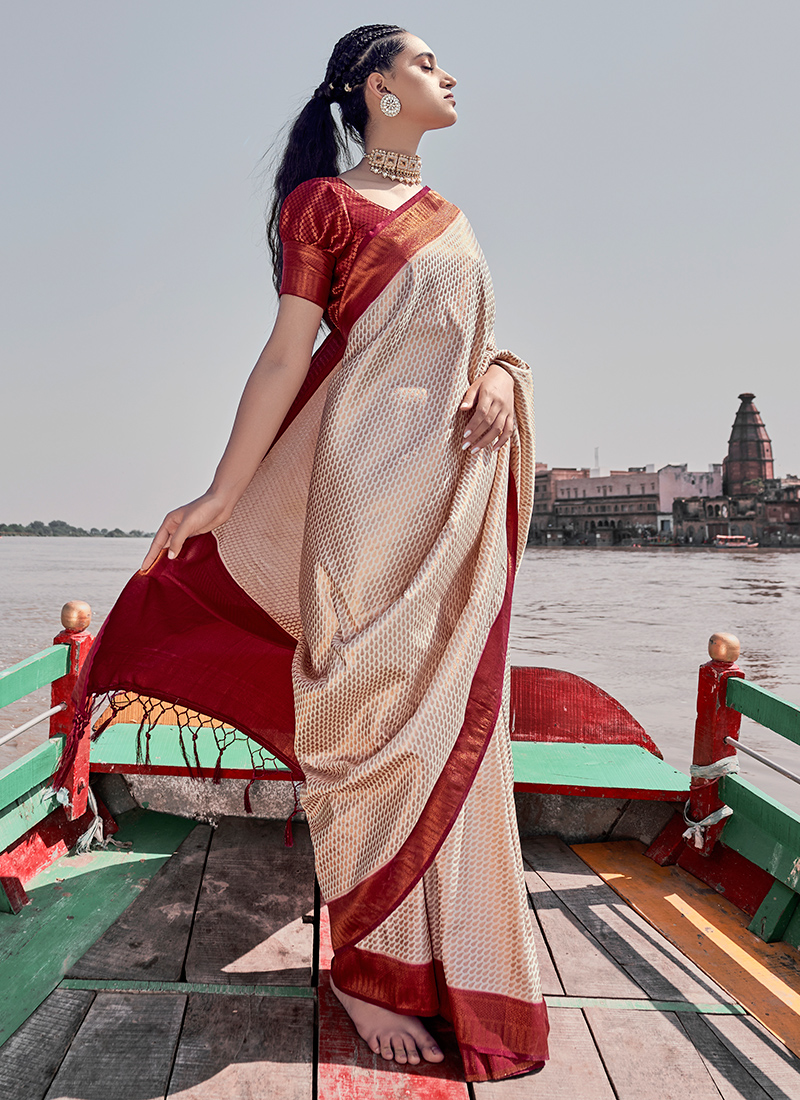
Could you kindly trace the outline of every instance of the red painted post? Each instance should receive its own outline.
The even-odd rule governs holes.
[[[75,705],[72,697],[80,671],[94,641],[94,637],[87,629],[91,621],[91,607],[83,601],[70,601],[62,607],[61,621],[64,628],[54,639],[54,644],[68,644],[70,648],[70,661],[68,673],[53,683],[51,689],[51,707],[66,703],[65,709],[50,717],[50,736],[67,735],[72,727],[75,714]],[[65,785],[69,792],[69,805],[64,807],[68,820],[76,820],[86,812],[89,775],[90,731],[88,728],[79,746],[76,758],[68,774]]]
[[[736,750],[725,742],[726,736],[738,741],[741,715],[725,704],[727,681],[731,678],[744,678],[744,674],[735,663],[740,651],[739,639],[729,634],[713,634],[709,642],[708,652],[712,659],[700,667],[699,676],[693,762],[694,766],[707,766],[724,758],[736,756]],[[692,821],[700,821],[725,805],[718,795],[719,777],[712,779],[692,777],[689,806],[687,812]],[[703,843],[698,853],[706,857],[710,856],[726,822],[722,821],[705,828]]]

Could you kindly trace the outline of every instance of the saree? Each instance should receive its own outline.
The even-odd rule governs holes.
[[[401,1013],[444,1017],[453,1024],[468,1081],[491,1080],[526,1071],[547,1057],[547,1016],[541,990],[517,833],[509,727],[509,671],[506,658],[513,580],[525,546],[533,495],[533,427],[531,374],[522,359],[495,346],[493,289],[485,259],[464,213],[426,186],[393,213],[370,203],[337,177],[306,181],[286,198],[280,217],[285,269],[281,289],[321,303],[331,331],[312,359],[308,375],[281,429],[229,520],[213,532],[190,539],[177,560],[161,557],[148,573],[133,577],[104,625],[84,670],[83,699],[124,690],[227,722],[282,759],[303,784],[300,800],[309,822],[320,888],[330,916],[334,981],[344,992]],[[474,454],[461,448],[468,415],[458,410],[466,389],[498,357],[514,381],[515,429],[507,446]],[[60,772],[69,764],[70,737]]]

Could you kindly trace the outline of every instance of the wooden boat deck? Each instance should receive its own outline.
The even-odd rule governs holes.
[[[442,1066],[400,1067],[369,1054],[326,984],[330,953],[323,919],[318,953],[309,915],[313,913],[313,859],[306,827],[295,825],[293,848],[284,848],[282,822],[228,816],[216,830],[198,823],[153,878],[139,878],[138,896],[94,943],[66,960],[66,976],[0,1050],[0,1098],[11,1100],[315,1100],[564,1100],[587,1096],[596,1100],[795,1100],[800,1094],[800,1060],[695,964],[624,902],[575,852],[555,838],[526,839],[523,848],[543,982],[551,1016],[551,1062],[536,1076],[474,1086],[464,1083],[456,1047],[445,1024],[437,1033],[447,1057]],[[56,910],[62,931],[88,882],[59,877],[57,865],[46,890],[61,892]],[[48,900],[31,890],[33,909],[7,921],[41,920]],[[137,851],[132,851],[126,874],[135,874]],[[52,955],[41,966],[60,964]]]

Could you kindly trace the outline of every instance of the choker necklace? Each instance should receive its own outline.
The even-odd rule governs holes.
[[[421,158],[415,154],[404,154],[382,149],[375,149],[365,154],[372,172],[393,180],[410,184],[421,184]]]

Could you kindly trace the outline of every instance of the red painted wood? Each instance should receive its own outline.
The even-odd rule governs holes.
[[[79,674],[94,641],[94,636],[88,632],[64,630],[55,637],[54,644],[68,644],[71,650],[69,671],[64,676],[53,682],[51,689],[51,706],[67,703],[66,709],[52,716],[50,720],[50,736],[67,735],[72,727],[75,716],[75,707],[73,696]],[[87,728],[78,749],[75,760],[67,775],[65,785],[69,791],[70,801],[66,809],[67,820],[73,821],[82,817],[86,811],[89,775],[90,732]]]
[[[511,691],[512,739],[536,741],[639,744],[661,759],[662,754],[643,728],[620,703],[594,684],[574,674],[551,668],[513,666],[511,670]]]
[[[696,722],[694,743],[693,764],[705,766],[724,758],[736,755],[735,748],[725,743],[725,736],[738,740],[741,715],[724,704],[728,678],[744,678],[744,673],[733,663],[712,660],[700,666],[699,672]],[[692,821],[699,821],[724,805],[718,794],[719,780],[692,779],[689,812]],[[704,846],[699,850],[705,858],[710,855],[724,827],[724,821],[706,829]]]
[[[682,835],[686,828],[682,811],[674,815],[646,851],[646,855],[661,866],[674,865],[686,845]]]
[[[56,810],[32,828],[0,855],[0,877],[10,876],[17,879],[23,884],[28,882],[37,874],[70,850],[80,836],[90,825],[94,816],[91,810],[87,810],[78,820],[69,820],[63,807],[59,806]],[[117,824],[101,800],[97,798],[98,809],[104,822],[104,833],[106,837],[118,831]]]
[[[733,850],[726,847],[724,841],[718,844],[706,855],[682,839],[682,834],[686,828],[681,811],[674,816],[645,853],[661,866],[677,864],[730,900],[747,914],[753,916],[775,881],[773,877]]]
[[[686,801],[689,792],[669,791],[648,789],[591,787],[576,785],[566,785],[520,782],[515,782],[514,787],[515,792],[536,792],[550,794],[576,795],[587,797],[646,800],[682,803]]]
[[[22,883],[18,878],[11,876],[0,875],[0,889],[11,912],[15,915],[19,914],[24,906],[30,903],[30,899],[25,891]]]
[[[705,856],[692,845],[685,845],[677,861],[678,865],[723,895],[750,916],[754,916],[775,881],[774,877],[752,863],[739,853],[726,847],[723,841],[717,844],[709,855]]]

